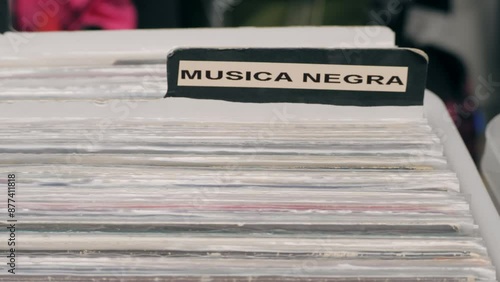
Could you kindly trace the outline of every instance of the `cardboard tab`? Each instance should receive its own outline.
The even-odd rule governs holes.
[[[336,105],[369,106],[401,106],[422,105],[427,71],[427,58],[421,51],[409,49],[176,49],[169,55],[167,63],[168,91],[165,97],[183,97],[201,99],[214,99],[238,102],[266,103],[275,102],[331,104]]]

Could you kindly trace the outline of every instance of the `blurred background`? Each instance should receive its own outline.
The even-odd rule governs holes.
[[[498,33],[500,23],[496,20],[500,7],[497,0],[465,1],[461,0],[183,0],[0,0],[0,32],[11,31],[42,31],[124,29],[260,26],[341,25],[387,25],[396,32],[398,46],[422,48],[430,57],[428,87],[443,99],[473,158],[478,161],[483,150],[485,126],[500,110],[500,59],[496,51],[500,47]]]

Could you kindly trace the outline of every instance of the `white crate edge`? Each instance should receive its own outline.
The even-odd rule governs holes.
[[[500,217],[472,159],[451,118],[448,113],[444,104],[436,95],[429,91],[426,91],[424,102],[424,112],[431,125],[443,142],[445,154],[451,168],[457,175],[459,180],[462,193],[470,196],[470,202],[472,213],[484,239],[493,263],[497,270],[497,279],[500,280],[500,240]]]
[[[486,132],[486,140],[485,149],[481,161],[481,172],[489,187],[488,187],[491,195],[496,205],[499,212],[500,212],[500,140],[499,136],[500,130],[500,115],[498,115],[490,121],[487,127]]]

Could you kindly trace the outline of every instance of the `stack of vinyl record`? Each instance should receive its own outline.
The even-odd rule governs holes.
[[[288,122],[280,124],[225,122],[192,122],[142,118],[117,119],[104,124],[98,119],[21,119],[13,117],[1,120],[0,143],[0,176],[7,183],[7,175],[15,172],[17,181],[18,251],[19,262],[17,275],[2,274],[1,281],[243,281],[495,281],[495,272],[456,176],[448,167],[441,143],[425,119],[347,120],[335,122]],[[2,97],[28,97],[31,93],[37,97],[60,98],[66,95],[91,99],[106,93],[145,93],[125,85],[128,73],[124,67],[119,66],[106,70],[85,70],[86,79],[76,76],[72,87],[57,84],[63,72],[49,70],[1,72]]]
[[[38,100],[36,101],[57,99],[68,100],[80,100],[84,99],[91,100],[116,99],[159,99],[165,94],[166,77],[164,64],[139,64],[135,65],[119,64],[112,66],[77,66],[55,67],[21,68],[0,68],[0,100]]]

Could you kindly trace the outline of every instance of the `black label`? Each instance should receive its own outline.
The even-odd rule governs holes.
[[[176,49],[168,56],[167,65],[168,91],[165,97],[183,97],[201,99],[214,99],[238,102],[267,103],[273,102],[306,103],[364,106],[399,106],[422,105],[427,71],[427,58],[423,52],[410,49]]]

